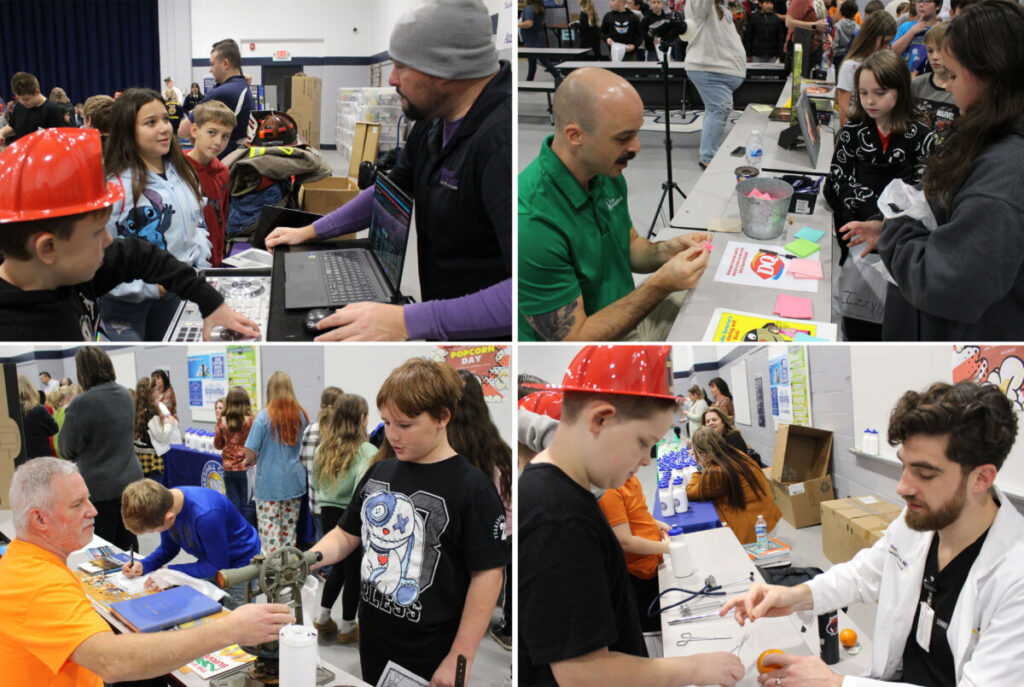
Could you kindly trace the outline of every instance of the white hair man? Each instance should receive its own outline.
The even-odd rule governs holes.
[[[116,635],[91,605],[78,579],[66,565],[69,554],[84,547],[93,539],[93,519],[97,512],[90,501],[85,483],[74,464],[51,456],[28,461],[16,470],[9,494],[16,536],[0,562],[0,658],[6,684],[29,685],[66,685],[96,687],[108,683],[149,678],[170,672],[193,659],[231,644],[256,644],[276,639],[281,627],[295,620],[289,608],[282,604],[245,605],[223,618],[191,629],[157,633]]]

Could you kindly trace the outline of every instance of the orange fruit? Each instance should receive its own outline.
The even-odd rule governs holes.
[[[768,649],[760,654],[756,663],[759,673],[763,674],[771,671],[777,669],[777,666],[764,665],[764,660],[768,655],[775,654],[783,654],[784,652],[778,649]]]
[[[857,633],[853,630],[848,628],[842,630],[839,635],[839,640],[842,645],[847,648],[854,646],[857,642]]]

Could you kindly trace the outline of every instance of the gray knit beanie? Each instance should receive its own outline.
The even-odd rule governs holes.
[[[447,79],[469,79],[487,76],[498,70],[498,60],[489,12],[481,0],[433,0],[406,13],[398,20],[391,34],[389,52],[391,58],[426,74]]]

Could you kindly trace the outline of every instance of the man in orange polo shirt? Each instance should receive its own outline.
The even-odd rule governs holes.
[[[669,553],[668,525],[654,519],[649,509],[639,479],[634,475],[620,488],[607,490],[598,503],[623,549],[643,632],[657,632],[661,630],[660,615],[648,616],[647,609],[659,592],[657,571],[662,555]]]
[[[224,618],[189,629],[155,633],[115,635],[89,602],[81,583],[65,563],[69,554],[88,545],[93,536],[93,519],[97,512],[89,500],[89,492],[76,466],[68,461],[50,457],[30,460],[16,470],[9,494],[16,536],[0,561],[0,663],[4,684],[38,687],[101,687],[103,683],[143,679],[166,674],[203,655],[235,643],[249,645],[276,640],[281,627],[295,620],[289,607],[281,604],[244,605]]]

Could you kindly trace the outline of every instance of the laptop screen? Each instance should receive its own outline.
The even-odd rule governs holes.
[[[411,221],[412,201],[404,192],[380,173],[376,178],[374,186],[374,196],[369,237],[370,249],[375,256],[394,292],[399,293],[409,230]]]

